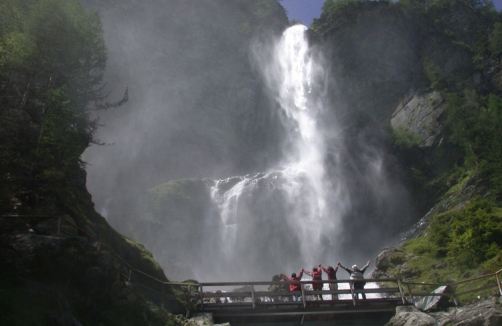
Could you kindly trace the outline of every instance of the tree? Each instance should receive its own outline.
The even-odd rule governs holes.
[[[10,198],[4,198],[4,202],[38,203],[63,191],[67,182],[80,173],[83,165],[80,156],[90,143],[96,142],[94,135],[98,124],[90,115],[90,111],[119,105],[127,100],[127,93],[123,100],[112,104],[106,103],[102,82],[107,58],[100,19],[96,12],[86,12],[76,0],[7,0],[1,4],[0,22],[0,116],[10,127],[0,130],[0,139],[7,154],[0,157],[2,181],[12,186],[2,192]],[[19,131],[29,126],[29,134]]]

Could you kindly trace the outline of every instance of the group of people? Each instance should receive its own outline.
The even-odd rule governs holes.
[[[308,271],[302,268],[298,274],[292,273],[290,278],[283,274],[278,274],[281,278],[287,281],[299,281],[302,279],[303,273],[312,277],[312,281],[322,281],[322,272],[324,271],[327,276],[327,280],[337,280],[336,275],[339,267],[340,267],[348,272],[350,276],[350,280],[354,280],[354,289],[357,290],[364,289],[365,283],[363,274],[369,266],[371,261],[368,261],[364,267],[360,268],[356,265],[354,265],[350,268],[345,267],[338,262],[335,268],[331,266],[325,267],[320,264],[311,271]],[[291,283],[289,286],[289,291],[295,293],[301,290],[301,283]],[[324,284],[320,282],[316,282],[311,284],[314,291],[322,290]],[[334,282],[335,283],[329,283],[329,287],[331,291],[338,290],[338,283]],[[301,300],[301,295],[292,294],[292,300],[294,301]],[[363,299],[366,299],[365,293],[361,293]],[[322,295],[318,294],[317,297],[322,300]],[[356,299],[359,297],[356,293]]]

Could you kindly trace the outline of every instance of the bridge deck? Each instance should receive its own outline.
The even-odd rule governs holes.
[[[247,325],[265,325],[267,324],[294,325],[314,323],[320,326],[324,322],[334,325],[383,325],[394,315],[396,306],[403,305],[401,298],[381,298],[377,299],[357,300],[355,306],[352,300],[325,300],[313,301],[299,302],[256,302],[254,306],[249,302],[215,303],[205,304],[203,308],[197,311],[211,312],[216,323],[228,322],[232,325],[246,324]]]
[[[355,307],[352,300],[341,300],[307,301],[306,306],[301,302],[257,302],[254,308],[249,302],[239,303],[218,303],[208,304],[204,306],[204,312],[211,312],[216,323],[228,322],[232,325],[268,325],[290,325],[310,324],[321,325],[324,323],[331,325],[385,325],[395,313],[396,306],[403,304],[400,298],[388,298],[386,299],[376,299],[358,300]]]

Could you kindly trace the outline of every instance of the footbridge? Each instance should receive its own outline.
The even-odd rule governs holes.
[[[396,307],[413,305],[422,310],[426,310],[442,302],[449,306],[451,305],[460,306],[458,298],[467,299],[476,294],[495,294],[502,295],[501,270],[494,273],[452,283],[443,284],[405,281],[395,278],[364,279],[367,283],[364,290],[354,289],[354,281],[346,280],[255,282],[197,283],[175,283],[184,289],[187,316],[206,313],[210,313],[215,323],[230,323],[230,325],[255,325],[259,326],[278,325],[288,326],[299,325],[335,325],[339,326],[368,325],[385,325],[396,314]],[[301,290],[296,292],[284,290],[292,283],[301,284]],[[313,291],[313,283],[324,283],[323,290]],[[338,284],[338,289],[329,291],[329,284]],[[362,293],[366,298],[362,299]],[[298,300],[294,300],[293,294]]]
[[[191,314],[211,313],[215,323],[222,323],[227,322],[234,325],[384,325],[395,313],[396,306],[409,305],[413,304],[406,297],[401,281],[397,279],[367,279],[366,282],[377,282],[381,286],[355,291],[352,280],[282,282],[244,282],[222,283],[204,283],[194,284],[189,291],[187,300],[191,306]],[[339,290],[312,290],[312,283],[323,283],[326,289],[330,283],[339,285]],[[291,283],[301,283],[301,291],[291,292],[279,289]],[[364,293],[367,299],[361,298]],[[293,295],[299,300],[294,300]]]

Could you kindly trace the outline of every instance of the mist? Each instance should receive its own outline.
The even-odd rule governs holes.
[[[86,0],[88,8],[97,8],[104,22],[105,40],[109,50],[109,62],[106,76],[112,97],[122,93],[127,86],[131,100],[121,108],[101,113],[98,139],[110,146],[93,146],[84,153],[84,160],[88,162],[88,186],[96,206],[114,228],[147,246],[171,280],[227,281],[268,280],[275,274],[297,272],[302,267],[309,269],[318,264],[333,265],[338,262],[362,265],[396,237],[412,220],[406,191],[399,178],[399,167],[387,150],[382,126],[370,117],[347,110],[346,100],[336,95],[344,81],[332,73],[335,69],[320,44],[310,44],[304,26],[299,25],[286,30],[287,19],[281,6],[274,7],[269,17],[254,20],[248,3],[236,0],[223,3],[207,0],[194,3],[182,1],[147,1],[136,3],[109,4]],[[186,209],[191,215],[182,215],[174,202],[159,210],[153,210],[151,194],[168,181],[186,178],[203,179],[193,191],[199,195],[186,199]],[[259,30],[251,27],[258,23],[262,24]]]

